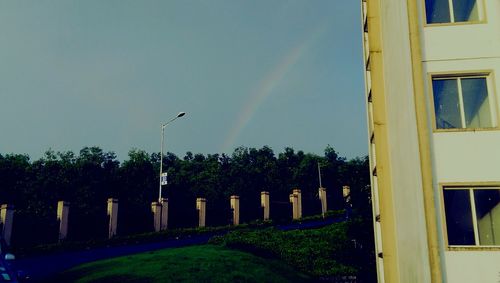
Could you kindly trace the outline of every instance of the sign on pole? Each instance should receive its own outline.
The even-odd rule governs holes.
[[[162,173],[161,176],[161,185],[166,185],[168,184],[167,177],[168,176],[166,172],[164,173]]]

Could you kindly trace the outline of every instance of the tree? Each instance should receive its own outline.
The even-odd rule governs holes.
[[[169,198],[169,228],[197,226],[197,213],[195,209],[196,197],[207,197],[207,225],[227,225],[231,220],[229,201],[231,195],[240,195],[240,207],[241,223],[263,218],[260,206],[260,191],[269,191],[271,200],[271,218],[277,221],[291,220],[291,207],[289,195],[295,187],[302,190],[303,216],[320,213],[318,195],[318,162],[321,166],[323,186],[327,188],[329,210],[343,208],[342,185],[350,185],[355,214],[360,216],[363,223],[371,223],[371,216],[368,165],[368,158],[357,158],[347,161],[330,146],[326,148],[323,156],[308,153],[288,147],[276,155],[269,146],[258,148],[238,147],[231,155],[221,154],[194,154],[188,151],[182,159],[171,153],[165,153],[163,160],[163,171],[168,173],[168,185],[162,187],[162,196]],[[84,147],[77,155],[72,152],[56,152],[49,150],[38,160],[31,162],[27,155],[0,155],[0,199],[16,206],[16,218],[14,230],[16,246],[54,241],[57,237],[56,204],[60,199],[71,202],[69,239],[85,240],[93,238],[103,238],[107,236],[106,201],[109,197],[118,198],[120,204],[118,230],[120,235],[152,231],[153,223],[150,203],[158,200],[160,153],[149,154],[143,150],[133,149],[129,152],[127,160],[120,164],[113,152],[106,152],[98,147]],[[38,238],[32,237],[26,227],[36,231]],[[362,241],[369,242],[369,234]],[[29,236],[20,239],[21,234]],[[23,222],[30,225],[18,225]]]

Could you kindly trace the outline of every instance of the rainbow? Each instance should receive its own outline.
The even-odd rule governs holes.
[[[273,92],[276,86],[280,84],[283,81],[287,74],[305,53],[328,28],[327,22],[324,22],[316,27],[311,33],[308,33],[308,37],[299,44],[288,51],[274,68],[262,79],[254,90],[250,94],[244,106],[239,112],[240,113],[226,136],[221,149],[221,152],[228,152],[232,151],[236,140],[244,129],[255,115],[258,108]]]

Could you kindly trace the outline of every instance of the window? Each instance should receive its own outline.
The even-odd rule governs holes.
[[[450,77],[452,76],[436,77],[432,77],[432,84],[434,104],[436,129],[480,128],[490,128],[495,127],[494,110],[493,103],[490,102],[490,98],[488,92],[488,77],[485,75],[476,75],[472,76]]]
[[[448,244],[451,246],[455,245],[460,246],[500,246],[500,187],[475,187],[471,188],[457,187],[445,187],[443,192],[444,200],[444,205],[448,238]]]
[[[480,21],[480,10],[478,6],[481,0],[425,0],[426,16],[427,22],[428,24],[443,23],[468,22]]]

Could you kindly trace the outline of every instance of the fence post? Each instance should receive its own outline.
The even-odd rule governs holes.
[[[158,202],[152,202],[151,206],[152,214],[153,212],[154,230],[157,232],[159,232],[161,227],[161,204]]]
[[[346,216],[347,220],[349,218],[352,212],[352,207],[350,190],[350,186],[343,186],[343,192],[344,204]]]
[[[350,203],[350,186],[343,186],[343,194],[344,200],[346,203]]]
[[[166,230],[168,225],[168,198],[161,198],[161,219],[160,230]]]
[[[8,245],[10,245],[12,232],[13,219],[14,215],[14,205],[4,204],[1,207],[0,215],[0,219],[2,226],[2,236]]]
[[[297,216],[298,218],[302,218],[302,209],[301,194],[301,190],[299,189],[294,189],[293,192],[293,194],[297,196]]]
[[[198,210],[199,216],[199,227],[205,227],[206,213],[206,199],[204,198],[197,198],[196,201],[196,209]]]
[[[230,198],[230,205],[232,210],[233,216],[233,225],[239,225],[239,196],[233,195]]]
[[[118,210],[118,199],[113,198],[109,198],[107,202],[108,205],[107,210],[108,217],[109,221],[109,229],[108,238],[111,238],[117,234],[117,230]]]
[[[261,206],[263,209],[263,217],[264,221],[269,220],[270,210],[270,200],[269,192],[265,191],[262,191],[261,194]]]
[[[59,233],[58,240],[61,241],[66,239],[67,237],[68,231],[68,227],[69,209],[70,203],[65,201],[58,201],[57,212],[57,220],[59,223]]]

